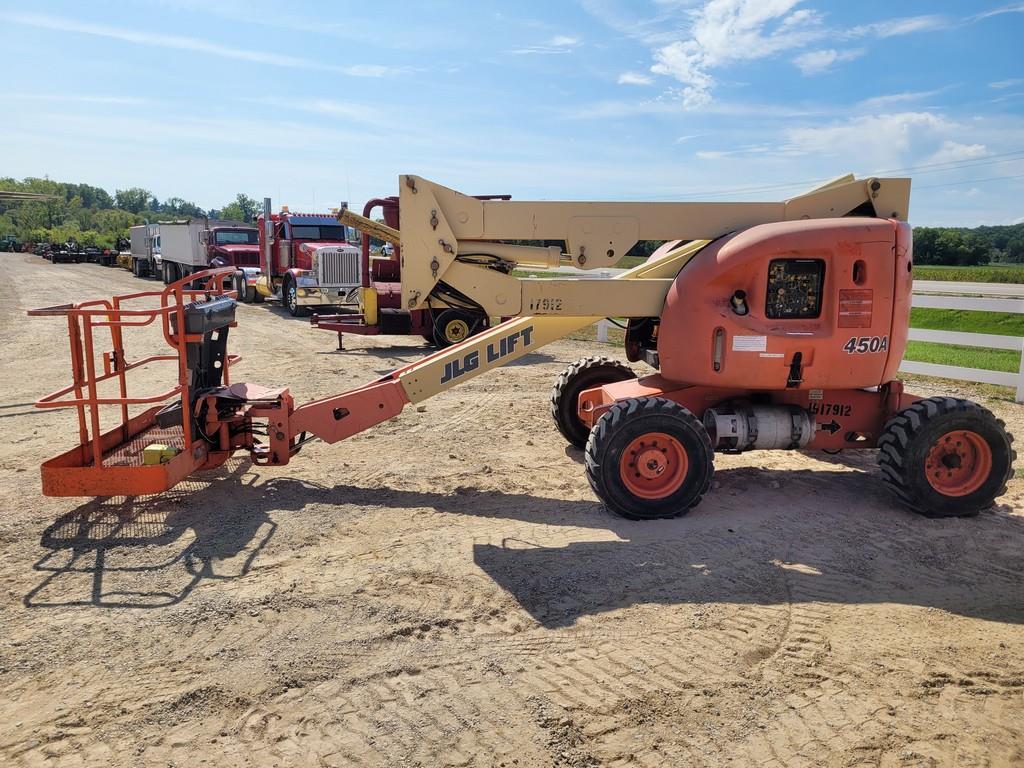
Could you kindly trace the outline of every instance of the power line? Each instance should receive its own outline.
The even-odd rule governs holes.
[[[968,180],[939,184],[922,186],[917,189],[930,189],[955,186],[965,186],[982,183],[1001,180],[1006,180],[1024,178],[1024,174],[1018,174],[1016,175],[998,176],[979,179]]]
[[[979,163],[997,158],[1008,157],[1012,155],[1020,155],[1024,154],[1024,150],[1018,150],[1010,152],[1003,153],[976,158],[969,158],[957,161],[948,161],[937,163],[927,164],[902,168],[879,171],[873,175],[913,171],[940,166],[951,165],[958,166]]]
[[[865,175],[869,177],[900,173],[935,173],[1009,162],[1024,159],[1024,149],[977,158],[970,158],[962,160],[928,164],[876,171]],[[698,197],[702,198],[782,190],[813,185],[819,185],[832,179],[819,177],[815,179],[761,186],[732,188],[715,191],[669,194],[656,196],[660,198],[681,197]]]

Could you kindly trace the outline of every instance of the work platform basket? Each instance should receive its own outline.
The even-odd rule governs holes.
[[[196,433],[191,407],[196,349],[232,326],[235,292],[226,290],[224,284],[235,271],[234,267],[200,271],[159,291],[146,291],[106,299],[29,310],[29,316],[65,316],[70,344],[72,383],[36,401],[37,408],[76,408],[78,419],[79,445],[41,464],[43,494],[50,496],[117,496],[155,494],[169,489],[191,473],[210,464],[210,444]],[[154,363],[176,363],[176,384],[168,390],[145,396],[131,396],[128,373]],[[170,352],[128,360],[124,336],[146,327],[157,327]],[[212,306],[213,301],[231,308],[230,322],[215,330],[194,327],[192,309]],[[226,353],[213,363],[223,384],[229,384],[229,367],[241,358]],[[104,416],[118,420],[117,427],[101,429]],[[151,406],[139,413],[130,414],[131,406]],[[115,394],[101,394],[100,387],[117,389]]]

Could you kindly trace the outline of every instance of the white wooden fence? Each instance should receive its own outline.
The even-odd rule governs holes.
[[[904,360],[899,371],[914,374],[936,376],[958,380],[1000,385],[1015,388],[1017,402],[1024,403],[1024,337],[910,328],[909,340],[959,345],[971,347],[1013,350],[1021,353],[1020,367],[1017,373],[1005,372]],[[1024,285],[1011,285],[915,281],[912,302],[914,307],[1024,314],[1024,297]]]
[[[1024,404],[1024,337],[931,330],[910,328],[909,340],[959,345],[971,347],[1013,350],[1021,353],[1020,370],[1015,373],[904,360],[899,371],[912,374],[935,376],[957,380],[1008,386],[1016,390],[1016,401]],[[943,282],[937,281],[915,281],[912,305],[918,307],[1024,314],[1024,285]],[[607,342],[610,323],[602,319],[597,325],[597,341]]]

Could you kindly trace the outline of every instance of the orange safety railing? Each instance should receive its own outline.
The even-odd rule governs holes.
[[[193,437],[189,427],[190,375],[187,364],[187,344],[202,341],[202,335],[185,333],[185,304],[190,301],[224,295],[237,299],[236,292],[225,289],[225,281],[237,270],[233,267],[201,271],[169,285],[161,291],[147,291],[100,300],[35,309],[28,311],[29,316],[66,316],[70,342],[72,384],[45,396],[34,404],[39,408],[77,408],[81,447],[89,449],[90,464],[98,469],[103,466],[105,443],[109,453],[110,441],[102,439],[100,409],[107,406],[120,408],[120,444],[132,439],[129,414],[129,405],[153,405],[180,397],[182,404],[182,428],[185,452],[191,452]],[[140,397],[129,396],[127,377],[129,371],[152,362],[178,361],[177,385],[157,394]],[[124,329],[148,327],[158,320],[163,337],[174,353],[151,355],[129,363],[125,354]],[[97,343],[94,331],[109,328],[112,349],[102,352],[102,374],[97,370]],[[99,397],[99,385],[114,378],[118,381],[119,395],[115,397]],[[224,361],[223,382],[229,384],[229,367],[241,359],[238,355],[227,355]],[[125,305],[159,297],[159,306],[144,308],[129,307]],[[186,287],[202,282],[200,288]]]

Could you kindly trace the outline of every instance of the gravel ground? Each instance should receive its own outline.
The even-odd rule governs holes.
[[[1017,478],[995,508],[971,519],[929,521],[896,508],[883,489],[870,452],[835,457],[777,452],[718,457],[714,489],[688,517],[640,524],[613,517],[596,502],[583,476],[580,452],[565,447],[546,413],[550,384],[565,365],[596,350],[593,344],[565,341],[449,392],[372,431],[335,446],[312,444],[288,468],[260,469],[240,459],[155,498],[48,499],[39,495],[38,464],[76,441],[73,413],[35,411],[32,400],[67,383],[67,352],[61,320],[26,318],[27,308],[154,287],[120,270],[88,265],[52,265],[32,255],[3,254],[5,278],[0,284],[0,426],[0,546],[0,762],[9,765],[109,766],[468,765],[476,766],[713,765],[1021,765],[1024,761],[1024,480]],[[353,338],[340,354],[331,337],[266,306],[241,306],[231,346],[243,355],[234,378],[290,387],[298,402],[359,385],[425,353],[419,338]],[[973,394],[1024,435],[1024,408],[960,384],[960,393]],[[140,373],[154,389],[162,379],[155,368]]]

